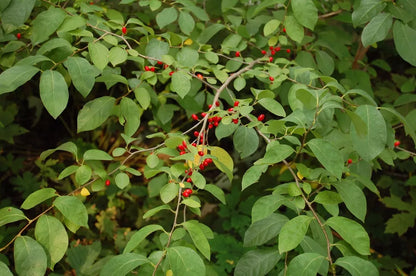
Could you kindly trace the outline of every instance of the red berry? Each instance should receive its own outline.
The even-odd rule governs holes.
[[[217,120],[215,123],[214,121],[214,125],[216,128],[219,124]]]
[[[194,143],[190,144],[194,147],[196,147],[196,143]]]
[[[163,68],[166,69],[170,66],[168,64],[164,64]]]
[[[155,72],[155,67],[151,67],[150,70],[150,71]]]
[[[202,74],[198,73],[196,76],[200,79],[202,80],[203,78]]]
[[[240,57],[240,52],[238,51],[236,51],[235,54],[236,57]]]
[[[198,137],[199,136],[199,132],[198,131],[194,131],[194,133],[193,133],[195,137]]]
[[[229,112],[233,112],[235,110],[233,108],[229,108],[228,111]]]
[[[194,120],[198,120],[199,119],[197,115],[196,114],[192,114],[192,119]]]
[[[394,147],[398,147],[400,145],[400,141],[395,141],[394,143]]]
[[[182,196],[186,198],[190,196],[190,194],[184,191],[183,193],[182,191]]]
[[[265,50],[261,50],[261,52],[264,56],[267,52]]]
[[[94,2],[91,1],[89,4],[92,5],[94,5]]]
[[[108,178],[105,182],[105,185],[108,186],[112,183],[110,181]]]
[[[258,121],[263,121],[265,117],[265,115],[263,114],[261,114],[257,117]]]
[[[200,170],[204,170],[205,168],[204,164],[200,164],[199,167]]]
[[[269,57],[269,62],[273,62],[273,57]]]
[[[283,28],[283,32],[287,33],[286,32],[286,28]]]
[[[181,150],[180,155],[183,155],[187,153],[184,151],[182,151]]]
[[[348,159],[347,162],[348,164],[352,164],[353,160],[352,162],[352,159]]]
[[[202,164],[205,166],[203,167],[207,167],[209,164],[210,163],[206,160],[204,160]]]
[[[184,141],[183,139],[182,144],[185,149],[187,146],[187,144],[185,140]]]
[[[185,149],[185,148],[182,144],[178,146],[178,148],[180,151],[184,151]]]
[[[161,61],[157,61],[157,64],[162,65],[164,63]]]
[[[289,53],[292,51],[290,49],[286,49],[286,52]]]
[[[169,76],[172,76],[174,72],[175,71],[171,71],[170,73],[169,71]]]
[[[276,54],[275,50],[272,50],[271,53],[271,55],[275,55]]]
[[[269,79],[272,83],[274,80],[275,79],[271,76],[270,75]]]
[[[207,114],[208,113],[202,112],[201,115],[203,117],[205,117]]]
[[[269,46],[269,49],[272,50],[275,48],[273,46]]]
[[[232,121],[234,124],[238,124],[239,122],[239,120],[237,119],[232,119]]]
[[[187,178],[186,181],[186,182],[191,183],[192,181],[192,179],[191,178]]]
[[[204,160],[208,162],[208,164],[213,162],[214,161],[210,158],[208,158]]]
[[[212,123],[211,122],[208,126],[209,129],[212,129],[214,127]]]
[[[193,172],[191,168],[188,173],[187,171],[187,175],[192,176]]]
[[[277,52],[281,50],[281,47],[276,47],[274,50]]]
[[[204,154],[204,152],[202,151],[198,151],[198,155],[201,156],[205,155]]]
[[[17,33],[16,36],[16,37],[19,41],[21,38],[21,33]]]
[[[144,67],[145,71],[150,71],[150,70],[149,66],[146,66]]]
[[[208,106],[210,110],[212,108],[212,104],[210,104]]]
[[[216,106],[220,106],[220,102],[218,101],[216,101],[215,104]]]
[[[121,30],[123,34],[126,34],[127,33],[127,29],[124,25]]]
[[[239,101],[235,101],[234,103],[234,107],[237,107],[239,105]]]

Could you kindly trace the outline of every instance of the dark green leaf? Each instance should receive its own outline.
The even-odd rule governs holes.
[[[190,276],[196,276],[194,275],[205,276],[206,272],[205,266],[200,256],[193,250],[187,247],[179,246],[174,246],[167,249],[167,259],[169,263],[170,267],[173,272],[173,275]]]
[[[6,30],[13,30],[17,27],[19,27],[24,24],[31,14],[33,8],[37,0],[13,0],[7,7],[2,13],[1,17],[3,28]]]
[[[269,216],[263,219],[256,221],[250,225],[250,227],[246,230],[244,238],[244,246],[247,247],[263,245],[265,243],[274,238],[279,234],[282,227],[287,221],[288,223],[288,218],[283,215],[274,213]]]
[[[393,36],[396,49],[400,56],[406,61],[412,65],[416,67],[416,54],[414,50],[414,46],[416,42],[416,30],[403,23],[396,19],[393,26]]]
[[[159,225],[153,224],[142,227],[139,231],[138,231],[133,234],[130,239],[127,243],[125,249],[124,247],[123,254],[124,254],[128,253],[134,250],[147,236],[156,231],[164,231],[164,229]]]
[[[0,95],[6,93],[15,91],[18,87],[22,85],[31,79],[39,70],[39,69],[33,66],[27,65],[16,65],[4,71],[0,75]]]
[[[193,30],[195,26],[195,22],[193,18],[188,12],[180,11],[178,22],[180,28],[183,33],[189,35]]]
[[[236,150],[240,153],[241,158],[245,158],[253,154],[257,150],[259,143],[259,138],[256,132],[253,128],[249,128],[244,126],[239,126],[235,132],[234,131],[233,140],[234,146]]]
[[[45,41],[49,38],[49,36],[55,32],[61,24],[65,18],[66,14],[63,9],[51,7],[46,11],[42,12],[33,20],[32,24],[33,24],[31,40],[33,45],[35,45]]]
[[[316,276],[322,263],[325,259],[325,257],[319,254],[315,253],[304,253],[299,255],[298,255],[294,258],[293,258],[289,264],[287,271],[287,275],[308,276]]]
[[[210,246],[206,237],[203,231],[199,225],[201,225],[195,220],[191,220],[183,223],[184,228],[187,230],[193,242],[196,247],[209,262],[210,259]]]
[[[224,193],[222,189],[215,185],[211,184],[207,184],[204,189],[205,190],[207,191],[217,198],[222,204],[226,204],[225,194]]]
[[[43,188],[32,193],[27,197],[23,203],[22,202],[21,208],[26,209],[30,209],[48,199],[53,197],[58,196],[55,189],[51,188]]]
[[[371,20],[364,28],[361,37],[362,42],[365,47],[377,42],[385,39],[392,25],[393,21],[392,16],[388,13],[381,13],[371,19]]]
[[[267,274],[277,263],[280,259],[282,257],[276,249],[258,249],[249,251],[242,256],[238,262],[234,271],[234,275],[245,276],[263,276]]]
[[[100,272],[100,276],[122,276],[126,275],[135,268],[139,266],[149,262],[149,261],[144,255],[133,253],[125,253],[125,254],[114,256],[105,263]]]
[[[292,8],[294,15],[298,22],[307,28],[311,30],[313,30],[318,20],[318,11],[313,1],[311,0],[292,0],[291,3]]]
[[[366,1],[361,1],[359,7],[353,11],[352,16],[352,18],[353,26],[356,27],[362,24],[367,22],[378,14],[383,10],[386,5],[386,4],[381,1],[377,0],[364,0]]]
[[[172,91],[177,93],[181,98],[183,98],[187,95],[191,88],[191,81],[190,76],[189,76],[183,71],[177,71],[179,72],[175,72],[172,76],[171,89]]]
[[[162,205],[157,207],[156,207],[147,211],[143,216],[143,219],[146,219],[152,216],[162,210],[169,210],[171,209],[169,205]]]
[[[124,133],[129,136],[133,136],[136,132],[140,125],[140,119],[142,112],[142,111],[136,103],[131,99],[127,97],[125,97],[121,100],[120,105],[121,111],[121,115],[125,118],[126,122],[124,126]]]
[[[0,210],[0,227],[6,224],[25,219],[28,220],[28,219],[21,210],[18,209],[13,207],[5,207],[1,209]]]
[[[251,167],[244,173],[242,180],[242,186],[241,190],[243,190],[250,186],[258,181],[263,173],[267,170],[268,166],[266,165],[255,165]]]
[[[311,139],[307,144],[310,148],[315,156],[322,165],[331,173],[339,179],[341,178],[344,165],[343,158],[340,152],[331,144],[324,140],[320,138]]]
[[[64,64],[68,71],[74,86],[78,91],[84,98],[90,93],[95,83],[95,77],[96,75],[94,67],[85,59],[80,57],[68,57]]]
[[[78,125],[77,130],[78,134],[80,132],[92,130],[98,127],[107,120],[108,117],[112,114],[112,110],[115,103],[115,98],[108,96],[103,96],[90,101],[82,108],[78,114],[77,121]]]
[[[282,117],[286,117],[286,113],[281,104],[275,100],[271,98],[263,98],[258,101],[258,103],[261,105],[267,110],[272,113],[278,116]]]
[[[61,73],[57,71],[47,70],[42,73],[40,79],[39,87],[40,93],[40,97],[43,104],[51,116],[55,119],[61,114],[66,107],[68,102],[69,97],[68,88],[65,80]]]
[[[83,203],[75,196],[60,196],[54,200],[54,204],[57,209],[62,213],[64,217],[74,224],[78,226],[83,226],[88,228],[88,215],[87,210]]]
[[[364,222],[366,214],[367,208],[366,198],[362,190],[352,181],[343,180],[334,185],[345,204],[347,208],[352,214],[363,222]]]
[[[371,262],[369,261],[356,256],[347,256],[339,258],[338,258],[334,264],[342,267],[348,271],[352,276],[359,276],[363,275],[370,276],[378,276],[379,272],[375,265]]]
[[[309,227],[309,225],[313,218],[305,215],[299,215],[284,224],[280,231],[278,242],[279,252],[282,253],[289,251],[297,247],[303,239]]]

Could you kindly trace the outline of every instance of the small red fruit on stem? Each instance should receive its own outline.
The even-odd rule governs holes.
[[[240,51],[236,51],[235,54],[236,57],[240,57]]]
[[[108,186],[112,183],[110,181],[108,178],[105,182],[105,185]]]
[[[263,114],[261,114],[257,117],[258,121],[263,121],[265,117],[265,115]]]
[[[121,30],[123,34],[126,34],[127,33],[127,29],[124,25]]]
[[[400,145],[400,141],[395,141],[394,143],[394,147],[398,147]]]
[[[348,164],[352,164],[353,160],[352,162],[352,159],[348,159],[347,162]]]
[[[232,121],[234,124],[238,124],[239,122],[239,120],[237,119],[232,119]]]
[[[283,28],[283,32],[286,33],[286,28]]]
[[[237,107],[239,105],[239,101],[235,101],[234,103],[234,107]]]
[[[270,75],[269,79],[272,83],[274,80],[275,79],[271,76]]]
[[[202,74],[198,73],[196,76],[200,79],[202,80],[203,78]]]
[[[158,65],[162,65],[164,63],[161,61],[157,61],[157,62]]]
[[[202,151],[198,151],[198,155],[200,156],[204,156],[204,152]]]
[[[188,197],[193,193],[192,189],[188,189],[190,188],[186,189],[182,192],[183,197]]]
[[[194,131],[194,133],[193,133],[195,137],[198,137],[199,136],[199,132],[198,131]]]
[[[229,112],[233,112],[235,110],[233,108],[229,108],[228,111]]]
[[[281,47],[276,47],[274,50],[277,52],[281,50]]]
[[[192,114],[192,116],[191,116],[193,120],[199,120],[198,116],[196,114]]]
[[[269,62],[273,62],[273,57],[269,57]]]
[[[170,73],[169,71],[169,76],[172,76],[174,72],[175,71],[171,71]]]
[[[21,33],[17,33],[16,36],[16,37],[19,41],[21,38]]]
[[[290,49],[286,49],[286,52],[289,53],[292,51]]]
[[[220,102],[218,101],[216,101],[215,104],[217,107],[220,106]]]
[[[261,52],[264,56],[267,52],[266,50],[261,50]]]

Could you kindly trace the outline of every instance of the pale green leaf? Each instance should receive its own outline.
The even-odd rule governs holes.
[[[92,62],[96,67],[102,71],[104,70],[104,69],[107,65],[109,61],[109,50],[100,42],[90,42],[88,45],[89,55],[90,53],[90,58]]]
[[[129,177],[126,173],[122,172],[120,172],[116,175],[115,180],[115,182],[118,188],[123,189],[129,185],[130,181]]]
[[[303,239],[309,227],[309,225],[313,218],[305,215],[299,215],[284,224],[280,231],[278,242],[279,252],[282,253],[289,251],[297,247]]]
[[[56,196],[58,196],[55,189],[51,188],[43,188],[32,193],[28,196],[22,204],[21,207],[23,209],[30,209],[46,200]]]
[[[310,148],[315,156],[322,165],[331,173],[339,179],[341,178],[344,165],[343,157],[337,148],[336,148],[331,144],[324,140],[320,138],[311,139],[307,144]]]
[[[30,237],[26,236],[18,236],[14,243],[14,254],[15,270],[19,276],[26,276],[45,275],[47,267],[47,256],[42,246],[36,241]]]
[[[171,89],[172,91],[177,93],[181,98],[183,98],[187,95],[191,88],[191,81],[189,76],[183,71],[177,71],[179,72],[175,72],[172,76]]]
[[[42,12],[36,16],[32,23],[33,26],[32,31],[31,40],[33,45],[38,44],[47,40],[51,34],[53,34],[63,22],[66,16],[66,14],[63,9],[51,7],[47,10]]]
[[[286,113],[281,104],[275,100],[271,98],[263,98],[259,100],[258,103],[265,108],[265,109],[274,114],[281,117],[286,117]]]
[[[88,228],[88,215],[87,210],[83,203],[75,196],[60,196],[54,200],[54,206],[61,212],[64,217],[72,223],[78,226],[83,226]]]
[[[311,0],[292,0],[291,3],[292,9],[295,17],[300,24],[311,30],[313,30],[318,20],[318,11],[316,7],[314,2]]]
[[[178,184],[174,183],[168,183],[161,188],[160,193],[160,197],[161,199],[165,204],[168,203],[178,196],[179,187]]]
[[[225,195],[222,189],[215,185],[211,184],[207,184],[204,189],[205,190],[212,194],[215,197],[223,204],[227,204],[226,203]]]
[[[214,147],[210,147],[210,154],[215,157],[216,157],[213,161],[216,167],[220,170],[226,174],[230,181],[232,180],[233,176],[234,163],[232,158],[231,157],[228,153],[228,152],[223,149],[219,147],[213,146]]]
[[[268,166],[266,165],[255,165],[251,167],[244,173],[242,180],[242,186],[241,190],[243,190],[250,186],[258,181],[263,173],[267,170]]]
[[[83,159],[86,160],[93,160],[110,161],[114,159],[106,152],[101,150],[95,149],[91,149],[86,151],[85,152],[83,155]]]
[[[85,59],[80,57],[68,57],[64,64],[68,71],[74,86],[78,91],[84,98],[90,93],[95,83],[95,77],[96,75],[94,67]]]
[[[107,120],[108,117],[112,114],[112,110],[115,103],[115,98],[108,96],[103,96],[90,101],[86,104],[84,106],[78,114],[77,121],[78,125],[77,130],[78,134],[80,132],[92,130],[98,127]]]
[[[178,14],[176,8],[172,7],[168,8],[166,8],[156,15],[156,21],[160,29],[161,29],[168,25],[172,23],[177,20]]]
[[[281,257],[280,253],[275,249],[258,249],[252,250],[247,252],[241,257],[236,266],[234,273],[234,275],[243,276],[260,276],[269,275],[267,274],[277,263]]]
[[[255,152],[256,152],[259,145],[259,138],[257,132],[253,129],[255,128],[249,128],[245,126],[239,126],[235,132],[234,133],[233,137],[233,141],[235,149],[239,152],[240,156],[242,159],[247,157],[251,155]]]
[[[192,240],[195,246],[209,262],[210,258],[210,246],[206,237],[198,222],[195,220],[190,220],[183,223],[184,228],[185,228],[191,237]]]
[[[179,246],[175,246],[167,248],[167,258],[169,266],[173,273],[173,275],[190,276],[196,276],[194,275],[202,276],[206,276],[206,271],[205,266],[200,256],[193,250],[187,247]]]
[[[392,15],[388,13],[381,13],[371,19],[371,20],[364,28],[361,36],[362,44],[366,47],[375,43],[381,41],[385,39],[392,25],[393,21]]]
[[[142,241],[146,239],[146,237],[150,235],[152,233],[158,231],[164,231],[164,229],[159,225],[153,224],[142,227],[139,231],[138,231],[133,234],[127,243],[125,249],[124,247],[123,254],[124,254],[128,253],[132,251],[138,246],[139,246]]]
[[[367,210],[367,205],[366,198],[363,192],[353,181],[349,181],[344,179],[334,185],[346,206],[347,208],[352,214],[363,222],[364,222]]]
[[[274,238],[279,234],[283,225],[288,222],[288,218],[283,215],[274,213],[263,219],[259,220],[252,223],[246,231],[244,237],[244,247],[258,246],[262,245]]]
[[[317,253],[304,253],[299,255],[298,255],[291,260],[288,267],[287,271],[287,275],[306,276],[316,276],[322,264],[325,259],[325,257]]]
[[[346,257],[341,257],[336,260],[335,265],[337,265],[342,267],[348,271],[352,276],[360,276],[364,275],[369,276],[378,276],[379,272],[377,268],[373,263],[369,261],[356,256],[344,256]]]
[[[0,75],[0,95],[6,93],[12,92],[25,83],[31,79],[39,70],[39,69],[33,66],[27,65],[16,65],[4,71]]]
[[[40,79],[39,87],[41,100],[46,109],[55,120],[63,111],[66,108],[69,98],[68,88],[65,80],[61,73],[57,71],[47,70],[42,73]]]
[[[396,49],[400,56],[406,61],[412,65],[416,67],[416,54],[414,50],[414,46],[416,43],[416,30],[403,23],[396,19],[393,26],[393,36]]]
[[[0,210],[0,227],[6,224],[26,219],[27,221],[28,219],[21,210],[18,209],[13,207],[5,207],[1,209]]]
[[[129,272],[139,266],[149,262],[149,261],[144,255],[133,253],[128,253],[124,254],[111,257],[103,266],[99,275],[102,276],[120,276],[129,274]]]

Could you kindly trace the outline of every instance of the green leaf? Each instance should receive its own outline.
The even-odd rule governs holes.
[[[157,207],[156,207],[147,211],[143,216],[143,219],[146,219],[154,215],[162,210],[171,210],[170,206],[168,205],[162,205]]]
[[[60,196],[54,200],[54,206],[61,212],[64,217],[72,223],[78,226],[83,226],[88,228],[88,215],[87,210],[83,203],[75,196]]]
[[[126,122],[124,126],[124,133],[129,136],[133,136],[136,132],[140,125],[140,119],[142,112],[142,111],[136,103],[131,99],[127,97],[125,97],[121,100],[120,105],[121,111],[121,115],[125,118]]]
[[[7,265],[1,261],[0,262],[0,275],[7,276],[13,276],[13,275]]]
[[[269,216],[263,219],[256,221],[249,226],[245,233],[244,238],[244,246],[247,247],[263,245],[270,240],[276,237],[280,232],[283,225],[288,222],[288,218],[283,215],[274,213]]]
[[[201,44],[206,44],[214,35],[226,27],[222,24],[212,24],[201,32],[197,40]]]
[[[142,108],[146,110],[150,105],[151,101],[151,98],[148,91],[145,87],[141,86],[134,90],[135,97],[141,106]]]
[[[252,208],[252,213],[251,211],[252,219],[253,224],[254,222],[262,219],[267,217],[273,213],[275,211],[286,201],[285,198],[280,197],[273,195],[269,195],[261,197],[255,202],[255,203]]]
[[[25,219],[28,220],[28,219],[21,210],[18,209],[13,207],[5,207],[1,209],[0,210],[0,227],[6,224]]]
[[[295,17],[300,24],[311,30],[313,30],[318,20],[318,11],[313,1],[311,0],[292,0],[291,3],[292,9]]]
[[[267,146],[266,151],[264,157],[258,160],[253,164],[258,165],[272,165],[278,163],[282,161],[288,157],[294,152],[293,148],[287,145],[281,144],[277,141],[273,141]]]
[[[216,136],[218,140],[220,140],[233,134],[234,132],[238,127],[238,125],[236,124],[225,124],[221,121],[218,126],[218,127],[215,128],[215,136]]]
[[[96,75],[94,67],[85,59],[80,57],[68,57],[64,64],[67,69],[72,81],[74,86],[77,90],[84,98],[88,96],[92,89],[95,83],[95,77]]]
[[[235,268],[234,275],[249,276],[257,276],[266,275],[270,272],[280,259],[282,257],[276,249],[256,249],[247,252],[241,257],[237,264]]]
[[[118,188],[123,189],[129,185],[130,181],[129,177],[126,173],[122,172],[120,172],[116,175],[115,180],[115,182]]]
[[[264,36],[268,36],[274,33],[275,33],[279,26],[281,22],[279,20],[275,19],[272,19],[266,23],[263,29]]]
[[[0,95],[6,93],[12,92],[25,83],[31,79],[39,70],[39,69],[33,66],[27,65],[16,65],[4,71],[0,75]]]
[[[202,276],[206,276],[206,271],[205,266],[202,260],[198,254],[193,250],[187,247],[179,246],[175,246],[167,248],[167,258],[170,267],[173,272],[173,275],[190,276],[196,276],[194,275]]]
[[[128,253],[124,254],[111,257],[103,266],[99,275],[102,276],[121,276],[129,274],[129,272],[139,266],[149,262],[149,261],[144,255],[133,253]]]
[[[221,2],[221,11],[224,12],[225,12],[230,9],[234,7],[238,2],[238,0],[224,0],[222,1]]]
[[[77,146],[72,142],[68,142],[61,144],[61,145],[54,149],[50,149],[45,151],[41,153],[40,157],[39,157],[42,162],[44,160],[53,153],[58,150],[66,151],[72,153],[76,158],[77,152]]]
[[[367,233],[363,227],[358,223],[350,219],[343,217],[332,217],[327,220],[326,224],[333,229],[361,255],[370,255],[370,242],[369,237]]]
[[[109,61],[109,50],[100,42],[90,42],[88,45],[89,55],[90,53],[90,58],[92,62],[96,67],[102,71],[104,70],[104,69],[107,65]]]
[[[243,126],[239,126],[235,132],[234,133],[233,137],[233,141],[235,149],[239,152],[242,159],[247,157],[251,155],[255,152],[256,152],[259,145],[259,138],[254,128],[250,128]]]
[[[90,149],[92,150],[87,150],[83,155],[83,159],[86,160],[95,160],[106,161],[110,161],[114,159],[106,152],[101,150],[95,149]]]
[[[120,47],[117,47],[117,46],[110,49],[108,59],[109,61],[113,66],[114,67],[125,62],[127,60],[128,54],[126,50]]]
[[[416,42],[416,30],[410,27],[406,24],[404,24],[398,20],[395,20],[393,27],[393,36],[396,49],[400,56],[406,61],[412,65],[416,67],[416,54],[414,50],[414,46]]]
[[[159,225],[153,224],[142,227],[139,231],[138,231],[133,234],[130,239],[127,243],[125,249],[124,247],[123,254],[124,254],[128,253],[132,251],[138,246],[139,246],[142,241],[146,239],[146,237],[150,235],[152,233],[158,231],[164,231],[163,227]]]
[[[205,190],[212,194],[215,197],[223,204],[227,204],[226,203],[225,195],[222,189],[215,185],[211,184],[207,184],[204,189]]]
[[[335,67],[333,58],[326,52],[324,51],[317,51],[315,56],[318,67],[321,72],[326,75],[330,76],[333,72]]]
[[[92,170],[89,166],[85,165],[81,165],[77,170],[75,174],[75,179],[76,183],[80,186],[84,184],[90,180],[92,174]]]
[[[195,22],[193,18],[188,12],[180,11],[179,17],[178,21],[180,29],[184,34],[189,35],[193,30],[195,26]]]
[[[316,196],[313,201],[322,204],[327,204],[331,205],[338,204],[342,202],[341,196],[337,193],[332,191],[320,191]]]
[[[178,184],[174,183],[168,183],[162,187],[160,191],[160,195],[162,202],[167,203],[168,203],[178,196],[178,193],[179,189]]]
[[[210,154],[215,157],[217,158],[212,160],[213,161],[216,167],[220,170],[226,174],[230,181],[231,181],[233,177],[233,173],[234,165],[233,160],[229,154],[228,153],[228,152],[221,148],[219,147],[214,146],[210,147]]]
[[[387,4],[382,2],[384,1],[376,0],[364,0],[366,1],[361,1],[359,7],[353,11],[352,16],[352,18],[353,26],[356,27],[362,24],[367,22],[371,19],[377,15],[383,10],[386,5]]]
[[[299,255],[298,255],[291,260],[287,269],[287,275],[308,276],[316,276],[322,264],[325,259],[325,257],[317,253],[304,253]]]
[[[160,161],[160,160],[157,155],[158,154],[151,153],[146,159],[146,163],[148,167],[153,169],[154,168],[155,168],[159,165]]]
[[[40,97],[43,104],[51,116],[55,119],[61,114],[66,107],[68,102],[69,97],[68,88],[65,80],[63,76],[57,71],[47,70],[42,73],[40,79],[39,87],[40,93]]]
[[[48,40],[49,36],[55,32],[65,19],[66,15],[65,10],[58,8],[51,7],[46,11],[42,12],[36,16],[32,23],[33,24],[31,40],[32,44],[36,45],[47,40]]]
[[[183,204],[188,206],[192,208],[200,208],[201,206],[200,202],[194,200],[189,198],[185,199],[180,203],[184,203]]]
[[[336,260],[335,265],[341,266],[342,267],[348,271],[352,276],[359,276],[363,275],[370,276],[378,276],[379,272],[375,265],[371,262],[369,261],[356,256],[344,256],[346,257],[341,257]]]
[[[206,180],[204,176],[197,171],[194,171],[191,177],[193,183],[197,188],[201,189],[205,189],[206,185]]]
[[[22,202],[21,208],[26,210],[30,209],[46,200],[56,196],[58,196],[55,189],[51,188],[43,188],[32,193],[27,197],[23,203]]]
[[[406,118],[397,111],[395,109],[387,107],[380,107],[380,110],[389,112],[390,113],[396,116],[399,120],[404,126],[404,129],[407,135],[409,135],[413,140],[416,145],[416,131],[412,124],[409,123],[409,120],[406,119],[407,117]]]
[[[55,264],[61,260],[65,254],[68,247],[68,236],[66,231],[64,227],[60,221],[54,217],[45,215],[42,215],[38,220],[36,224],[35,231],[35,236],[37,241],[46,249],[46,253],[48,258],[48,262],[49,268],[53,270]]]
[[[324,140],[320,138],[311,139],[307,144],[315,156],[322,165],[331,173],[339,179],[341,178],[343,169],[344,167],[344,163],[343,158],[340,152],[331,144]]]
[[[166,8],[156,15],[156,21],[160,29],[161,29],[177,20],[178,14],[176,8],[172,7],[170,8]]]
[[[245,189],[258,181],[263,173],[267,170],[268,166],[266,165],[255,165],[251,167],[244,173],[242,180],[242,186],[241,190],[243,191]]]
[[[191,88],[191,81],[190,76],[187,75],[186,72],[182,71],[177,71],[179,72],[175,72],[172,76],[171,89],[172,91],[177,93],[181,98],[183,98],[187,95]]]
[[[371,19],[371,20],[364,28],[361,37],[364,48],[377,42],[385,39],[392,25],[393,21],[392,15],[388,13],[381,13]]]
[[[242,77],[238,77],[234,80],[233,84],[234,88],[238,91],[240,91],[245,88],[246,84],[246,80]]]
[[[1,17],[3,28],[6,30],[10,29],[14,30],[17,27],[19,27],[24,24],[31,14],[36,1],[37,0],[13,0],[7,7],[2,13]]]
[[[163,55],[167,55],[169,51],[169,44],[163,41],[162,41],[155,39],[151,39],[147,45],[146,48],[145,52],[147,56],[152,57],[158,60],[162,60]]]
[[[14,253],[15,269],[18,275],[21,276],[46,275],[45,274],[47,267],[47,256],[43,248],[40,244],[30,237],[26,236],[18,236],[14,243]]]
[[[334,185],[345,204],[347,208],[352,214],[363,222],[364,222],[366,214],[367,208],[366,198],[363,192],[353,181],[349,181],[344,179]]]
[[[275,100],[271,98],[263,98],[258,101],[258,103],[261,105],[267,110],[272,113],[278,116],[285,117],[286,117],[286,113],[281,104]]]
[[[280,231],[278,242],[279,252],[282,253],[289,251],[297,247],[303,239],[309,227],[309,225],[313,218],[305,215],[299,215],[284,224]]]
[[[304,29],[293,16],[286,16],[285,22],[285,26],[287,34],[291,39],[299,43],[303,40],[304,34]]]
[[[351,134],[353,145],[353,147],[364,160],[369,161],[373,160],[376,157],[385,149],[387,140],[387,133],[386,124],[383,117],[380,112],[375,106],[365,105],[361,105],[355,110],[355,114],[356,114],[365,122],[367,135],[363,137],[358,134],[354,124],[351,125]]]
[[[191,237],[191,238],[193,242],[196,247],[209,262],[210,259],[210,246],[206,237],[203,231],[199,225],[201,225],[195,220],[191,220],[183,223],[184,228],[185,228]]]
[[[415,223],[416,215],[413,213],[401,212],[403,213],[394,214],[386,223],[385,233],[396,233],[400,236],[407,232],[409,228],[410,228],[414,227]]]
[[[191,68],[195,66],[197,63],[199,59],[199,55],[197,51],[189,47],[184,47],[178,52],[176,56],[177,58],[177,62],[178,62],[180,66]]]
[[[78,114],[77,121],[78,126],[77,130],[78,134],[80,132],[92,130],[98,127],[106,121],[108,117],[112,114],[112,110],[115,103],[115,98],[108,96],[103,96],[90,101],[82,108]]]

